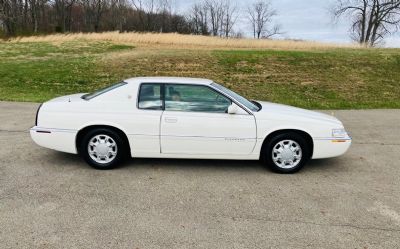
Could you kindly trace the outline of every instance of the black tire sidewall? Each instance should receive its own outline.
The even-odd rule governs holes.
[[[289,132],[287,133],[283,133],[276,136],[271,139],[267,144],[263,152],[263,158],[268,167],[275,172],[279,173],[288,174],[295,173],[302,169],[310,157],[310,149],[305,138],[298,134]],[[276,165],[273,160],[272,156],[272,152],[275,145],[284,140],[292,140],[298,143],[302,150],[302,158],[297,166],[293,168],[287,169],[282,168]]]
[[[106,170],[115,168],[122,162],[125,157],[126,151],[124,141],[120,135],[116,132],[112,130],[104,128],[97,128],[90,131],[84,135],[79,146],[79,153],[90,166],[97,169]],[[100,134],[109,136],[114,139],[117,145],[118,150],[115,159],[110,162],[106,164],[101,164],[94,161],[90,156],[88,152],[88,144],[91,139],[95,136]]]

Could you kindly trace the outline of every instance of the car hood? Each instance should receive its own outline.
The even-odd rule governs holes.
[[[83,93],[78,93],[80,94],[75,94],[63,96],[52,99],[48,101],[49,103],[62,102],[73,102],[84,101],[81,97],[85,94]]]
[[[265,117],[266,118],[272,118],[303,122],[326,122],[334,124],[342,125],[342,122],[333,116],[318,112],[308,110],[300,108],[289,106],[281,104],[275,104],[275,103],[256,101],[262,105],[262,109],[255,115],[261,118]]]

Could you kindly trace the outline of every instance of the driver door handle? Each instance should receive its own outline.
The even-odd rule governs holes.
[[[165,122],[168,123],[177,123],[178,119],[175,117],[165,117]]]

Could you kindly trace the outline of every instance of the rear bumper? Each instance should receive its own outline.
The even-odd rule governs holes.
[[[340,156],[346,153],[350,147],[353,140],[349,137],[347,137],[343,139],[335,138],[328,138],[314,139],[314,150],[313,154],[312,159],[316,159],[329,158]]]
[[[73,130],[62,129],[46,128],[34,126],[30,130],[30,135],[34,142],[40,146],[51,149],[59,151],[68,153],[77,154],[77,151],[75,141],[77,131]]]

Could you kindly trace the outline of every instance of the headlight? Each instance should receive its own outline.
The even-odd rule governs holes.
[[[347,136],[347,133],[344,128],[340,129],[333,129],[332,132],[332,137],[337,138],[342,138]]]

